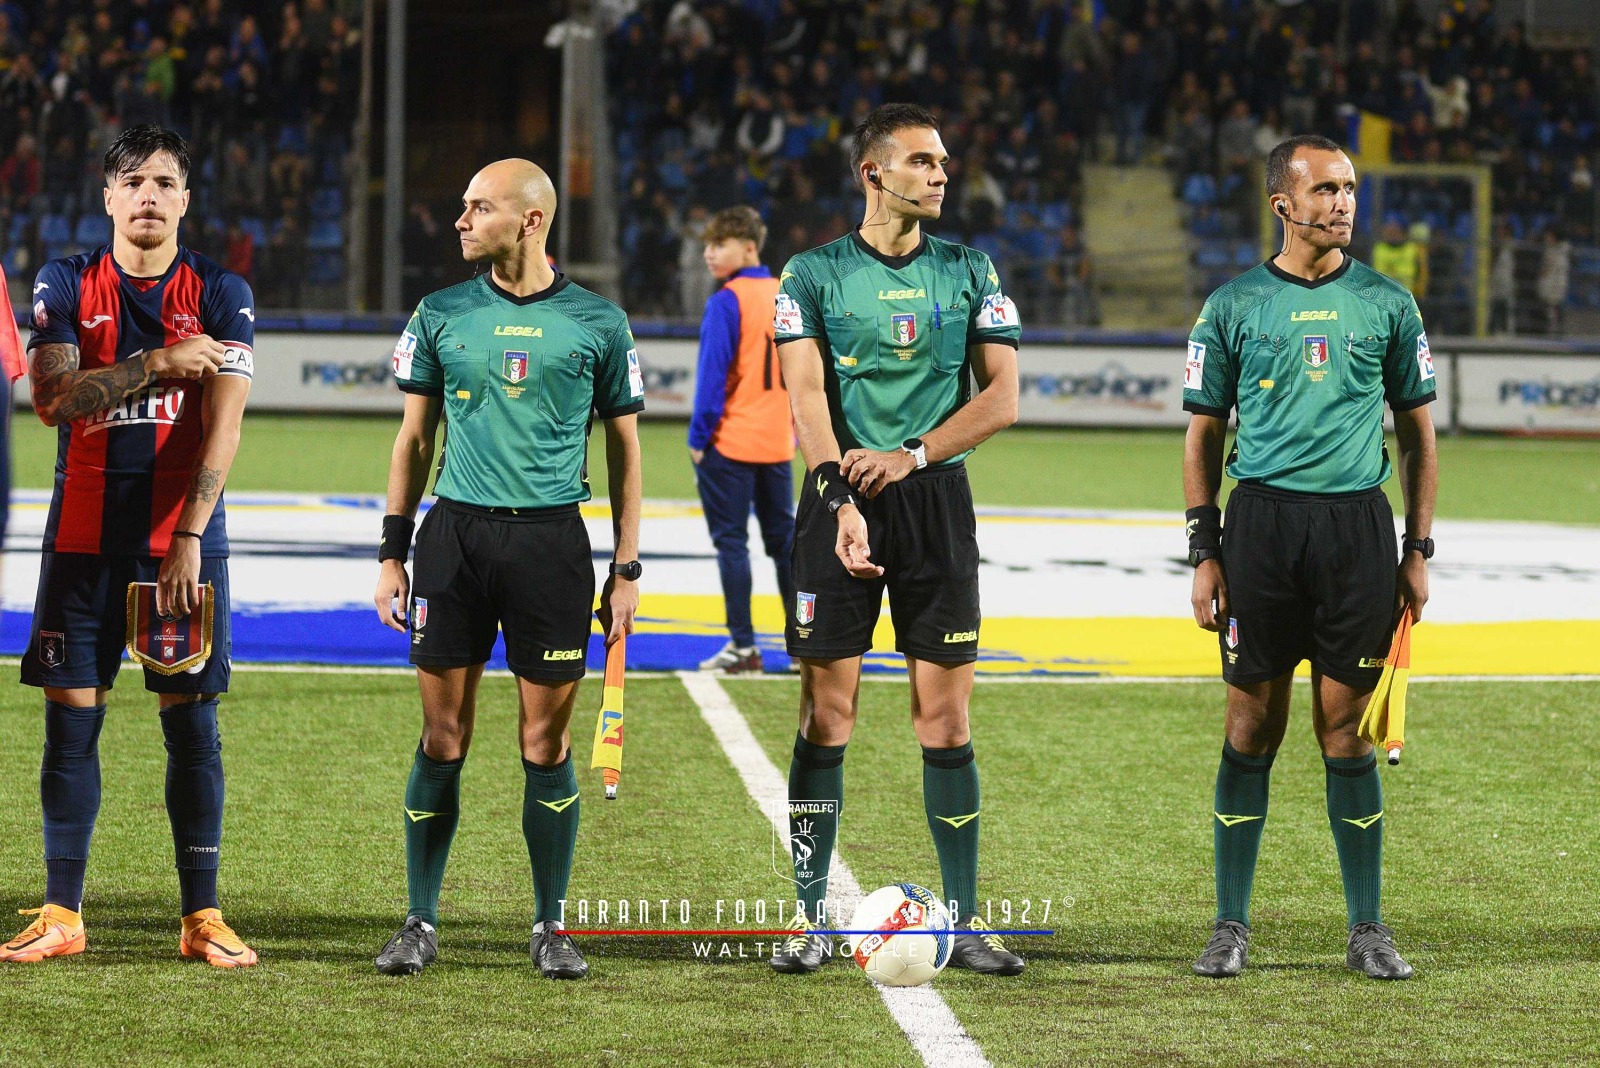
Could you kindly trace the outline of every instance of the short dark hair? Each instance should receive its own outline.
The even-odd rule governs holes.
[[[130,127],[115,138],[106,151],[103,162],[105,180],[109,186],[124,175],[136,170],[158,152],[166,152],[172,157],[185,184],[191,167],[191,158],[185,140],[175,132],[153,123]]]
[[[715,244],[730,238],[755,242],[758,253],[762,248],[768,231],[757,210],[748,206],[737,206],[718,211],[707,223],[702,237],[705,244]]]
[[[1344,151],[1341,145],[1325,136],[1317,135],[1300,135],[1283,140],[1273,148],[1267,160],[1265,186],[1268,195],[1287,194],[1293,190],[1290,175],[1290,166],[1298,150],[1305,148],[1323,151],[1340,152]]]
[[[911,128],[926,128],[939,129],[938,119],[931,111],[919,105],[906,103],[888,103],[875,108],[857,128],[854,135],[851,163],[852,173],[858,180],[861,164],[869,159],[880,159],[887,149],[890,138],[899,130]]]

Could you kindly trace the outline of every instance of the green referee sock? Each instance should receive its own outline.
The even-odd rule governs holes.
[[[524,759],[525,791],[522,825],[530,859],[536,900],[536,922],[562,921],[562,902],[566,897],[576,844],[580,810],[579,789],[569,749],[567,755],[554,767],[545,767]]]
[[[436,761],[426,755],[419,743],[405,793],[404,815],[409,903],[408,915],[418,917],[434,927],[438,927],[438,904],[445,868],[459,816],[459,780],[465,757],[454,761]]]
[[[972,746],[969,742],[954,748],[922,748],[924,801],[926,814],[939,861],[945,902],[958,920],[977,911],[977,883],[980,799],[979,778]]]
[[[1327,810],[1339,860],[1350,926],[1365,922],[1380,922],[1381,864],[1383,833],[1383,801],[1381,783],[1375,754],[1357,758],[1325,758]]]
[[[1217,919],[1234,921],[1248,925],[1249,906],[1258,853],[1268,809],[1269,780],[1275,753],[1253,756],[1239,753],[1225,739],[1215,787],[1213,820],[1215,881],[1218,904]]]
[[[842,807],[844,746],[824,746],[813,744],[797,732],[789,774],[790,842],[795,874],[797,898],[813,922],[837,925],[838,921],[823,912],[831,863]]]

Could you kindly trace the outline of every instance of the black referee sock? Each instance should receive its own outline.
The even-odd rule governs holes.
[[[922,748],[925,811],[939,860],[945,902],[952,908],[954,917],[959,919],[977,911],[977,883],[980,799],[979,779],[972,747],[969,742],[954,748]]]
[[[167,749],[166,802],[174,842],[181,897],[181,915],[187,916],[203,909],[219,907],[216,888],[224,802],[224,777],[217,721],[218,701],[214,698],[165,707],[159,712]]]
[[[562,902],[566,897],[575,850],[580,810],[579,789],[569,748],[567,755],[554,767],[545,767],[524,759],[525,785],[523,828],[531,865],[536,901],[536,923],[562,920]]]
[[[837,926],[840,921],[825,912],[828,879],[842,808],[844,746],[823,746],[812,743],[797,732],[789,776],[789,816],[790,844],[795,874],[797,899],[813,922]]]
[[[404,796],[403,817],[405,835],[409,905],[408,914],[438,927],[438,904],[447,860],[459,818],[459,781],[465,757],[452,761],[436,761],[426,755],[419,742]]]
[[[1381,868],[1383,833],[1383,794],[1375,754],[1357,758],[1325,758],[1327,810],[1338,856],[1346,901],[1348,923],[1380,922]]]
[[[1239,753],[1225,739],[1215,787],[1213,820],[1215,881],[1218,904],[1216,919],[1234,921],[1248,925],[1249,907],[1254,875],[1268,807],[1270,772],[1276,753],[1254,756]]]
[[[47,701],[45,705],[45,742],[40,781],[47,880],[45,902],[81,912],[86,863],[101,796],[101,778],[97,744],[106,710],[104,705],[83,708]]]

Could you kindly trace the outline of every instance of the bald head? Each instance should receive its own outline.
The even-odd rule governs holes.
[[[550,178],[542,168],[528,160],[513,158],[498,161],[486,166],[475,175],[468,187],[468,200],[473,199],[473,191],[478,190],[478,196],[504,205],[522,213],[530,209],[542,211],[547,226],[556,209],[556,191]]]
[[[463,256],[470,261],[509,262],[513,260],[544,261],[546,241],[556,209],[557,195],[550,178],[542,168],[525,159],[506,159],[487,165],[473,176],[463,197],[463,212],[455,225],[461,237]]]

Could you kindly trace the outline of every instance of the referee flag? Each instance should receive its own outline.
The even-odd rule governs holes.
[[[627,636],[623,634],[608,649],[604,678],[603,698],[596,725],[591,768],[604,768],[605,795],[608,800],[615,799],[622,767],[624,732],[624,676]]]
[[[3,268],[0,268],[0,368],[4,373],[4,384],[9,385],[27,372],[27,362],[7,288],[7,283]]]
[[[1382,674],[1370,698],[1358,730],[1360,736],[1386,749],[1390,765],[1398,765],[1404,742],[1406,703],[1410,666],[1411,611],[1407,605],[1398,623]]]

